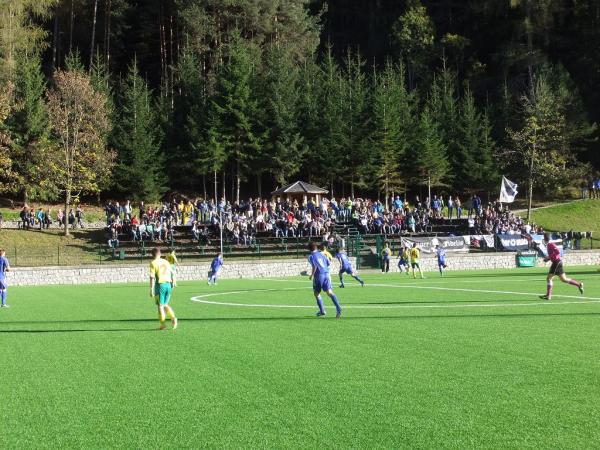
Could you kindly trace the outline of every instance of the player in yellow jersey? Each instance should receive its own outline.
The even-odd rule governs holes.
[[[165,322],[167,314],[171,320],[174,331],[178,324],[175,314],[169,303],[171,299],[172,289],[175,282],[175,276],[170,263],[166,260],[161,258],[161,253],[160,249],[156,248],[152,250],[152,260],[149,267],[150,291],[150,296],[155,298],[158,310],[160,325],[160,331],[166,328]]]
[[[178,259],[176,255],[175,250],[172,250],[165,258],[171,265],[172,270],[174,275],[173,287],[176,287],[177,285],[175,277],[177,273],[178,265]]]
[[[409,254],[412,271],[413,276],[416,280],[416,276],[415,269],[418,269],[421,279],[425,278],[424,277],[421,269],[420,266],[419,260],[420,256],[420,251],[417,247],[417,243],[414,243],[412,248],[410,249]]]
[[[333,260],[333,257],[331,253],[328,251],[327,247],[324,243],[319,246],[319,250],[325,255],[330,262],[334,261]]]
[[[404,245],[400,251],[399,250],[398,261],[398,267],[401,274],[404,270],[407,276],[409,275],[410,271],[409,267],[410,267],[409,263],[410,257],[409,255],[410,251],[408,245]]]

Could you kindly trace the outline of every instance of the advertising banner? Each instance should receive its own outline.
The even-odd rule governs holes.
[[[505,251],[523,251],[529,249],[529,239],[524,237],[519,234],[498,234],[497,237],[499,242],[500,248]]]

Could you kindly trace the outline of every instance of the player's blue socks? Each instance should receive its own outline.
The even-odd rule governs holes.
[[[0,294],[1,302],[2,306],[5,306],[6,304],[7,294],[6,290],[2,290]]]
[[[325,312],[323,302],[321,296],[319,295],[316,300],[318,305],[319,311],[321,314],[325,314]]]
[[[344,288],[343,274],[341,274],[339,275],[340,283],[341,283],[340,286],[342,288]]]
[[[341,314],[341,307],[338,300],[336,295],[332,293],[331,298],[331,299],[335,306],[337,314]]]
[[[353,276],[354,279],[358,281],[361,285],[364,285],[364,281],[358,276]]]

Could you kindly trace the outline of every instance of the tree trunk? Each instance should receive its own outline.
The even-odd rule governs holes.
[[[528,75],[530,87],[533,87],[533,39],[531,1],[532,0],[526,0],[526,6],[527,24],[526,28],[527,40],[527,59]]]
[[[92,29],[90,49],[89,69],[90,73],[92,68],[93,63],[94,53],[95,41],[95,37],[97,18],[97,14],[98,0],[94,0],[93,18],[92,23]]]
[[[214,198],[215,204],[217,204],[218,196],[218,176],[216,168],[214,171]]]
[[[105,47],[105,63],[107,72],[109,71],[110,63],[110,49],[111,27],[111,18],[112,14],[111,5],[111,0],[106,0],[106,31],[104,47]]]
[[[52,58],[52,70],[53,72],[56,68],[58,64],[57,58],[58,59],[59,27],[59,21],[58,8],[56,8],[55,11],[53,34]]]
[[[262,174],[259,170],[256,175],[257,183],[257,193],[259,198],[262,198]]]
[[[528,178],[529,178],[528,195],[527,223],[529,223],[531,218],[532,201],[533,187],[534,180],[533,179],[533,172],[535,165],[536,150],[536,145],[537,133],[534,128],[534,137],[532,145],[532,152],[530,160]]]
[[[70,208],[71,200],[71,190],[67,188],[65,196],[65,200],[64,219],[64,236],[69,236],[70,234],[68,216],[68,212]]]
[[[207,198],[207,191],[206,178],[206,174],[202,174],[203,195],[203,199],[206,200]]]
[[[529,223],[531,219],[532,200],[533,188],[533,178],[534,156],[534,152],[530,161],[528,179],[529,177],[528,196],[527,222]]]
[[[385,209],[386,211],[389,210],[388,205],[389,190],[388,183],[386,182],[384,187],[385,205]]]
[[[239,162],[237,163],[236,172],[236,194],[235,199],[236,197],[236,202],[239,206],[240,202],[240,189],[241,179]]]
[[[74,0],[71,0],[70,17],[69,39],[69,53],[73,52],[72,51],[73,40],[74,22]]]
[[[222,198],[226,203],[226,171],[224,168],[222,178]]]

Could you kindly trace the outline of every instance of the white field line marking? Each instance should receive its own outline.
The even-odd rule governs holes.
[[[589,304],[600,303],[600,298],[590,297],[581,297],[565,295],[555,295],[555,297],[566,298],[578,298],[583,299],[578,301],[551,302],[545,301],[541,301],[525,303],[477,304],[458,304],[416,305],[412,304],[392,305],[345,305],[345,308],[356,309],[397,309],[418,308],[425,309],[440,308],[444,309],[453,308],[479,308],[533,306],[550,305],[585,304]],[[231,302],[223,302],[204,300],[206,298],[219,296],[252,292],[275,292],[295,290],[301,290],[301,288],[284,288],[280,289],[263,289],[251,291],[234,291],[213,293],[209,293],[192,297],[191,301],[199,303],[214,305],[256,308],[314,308],[314,305],[280,305],[258,304],[247,304]],[[476,289],[463,289],[457,288],[453,289],[438,287],[416,286],[401,286],[397,285],[373,284],[370,286],[403,288],[401,287],[441,290],[448,290],[464,292],[503,294],[529,296],[537,294],[508,291],[478,290]]]
[[[545,275],[544,277],[523,279],[507,278],[494,278],[493,280],[486,278],[479,280],[438,280],[427,278],[424,281],[429,284],[443,285],[461,283],[482,284],[484,283],[505,281],[516,282],[526,282],[530,283],[534,281],[542,282],[546,280]],[[261,281],[295,283],[307,283],[306,279],[304,280],[264,278],[249,278],[244,280]],[[408,282],[418,282],[422,280],[404,282],[400,279],[397,280],[402,283],[393,285],[396,286],[400,286],[409,285]],[[346,281],[350,281],[350,285],[355,285],[351,278],[348,274],[346,277]],[[376,285],[366,282],[366,286],[371,286]],[[337,278],[332,278],[332,281],[337,281]],[[404,275],[403,279],[407,279],[406,276]],[[338,274],[332,274],[333,277]]]

